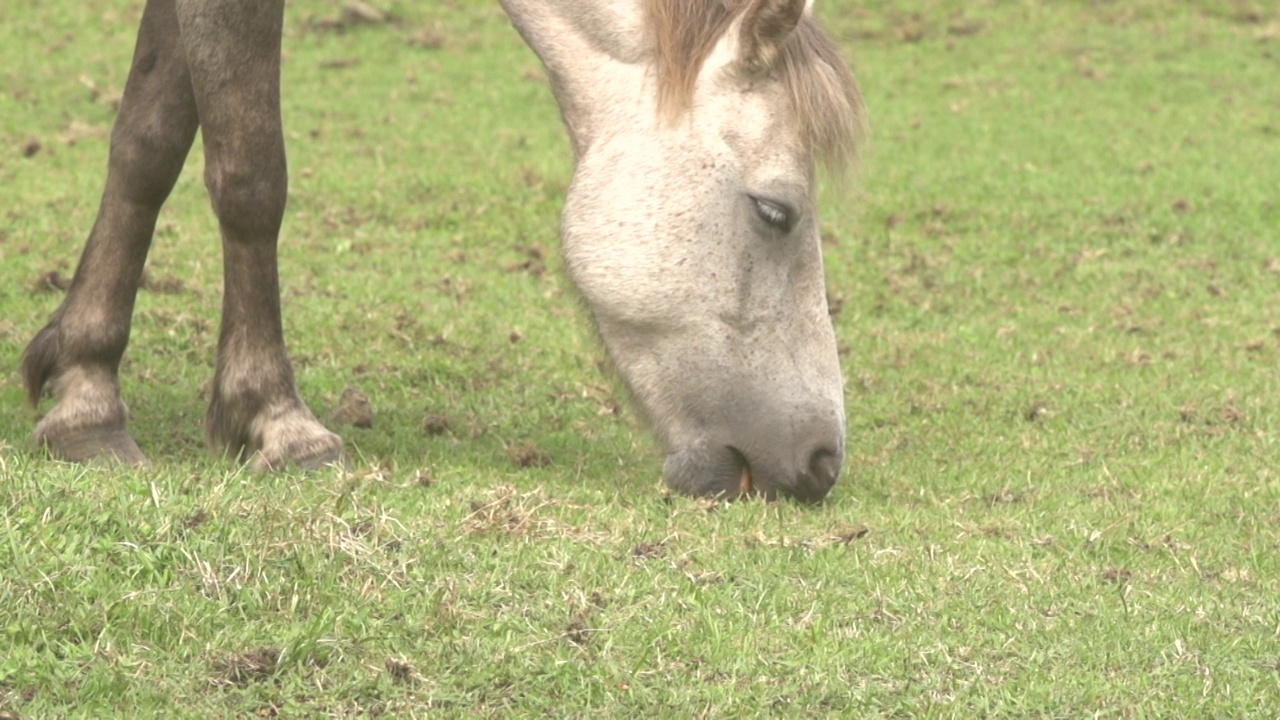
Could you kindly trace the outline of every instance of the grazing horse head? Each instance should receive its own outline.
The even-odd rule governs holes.
[[[814,22],[806,0],[501,0],[520,32],[546,65],[578,162],[563,217],[564,251],[570,274],[591,309],[606,347],[669,452],[664,471],[671,486],[691,494],[789,496],[816,501],[828,494],[843,461],[844,411],[835,339],[827,312],[815,201],[816,165],[824,159],[837,166],[850,155],[862,105],[852,78]],[[144,463],[145,457],[129,432],[118,372],[157,215],[177,179],[198,128],[204,137],[205,179],[223,238],[224,286],[218,356],[205,425],[209,446],[262,468],[324,465],[341,457],[342,441],[317,420],[298,393],[283,339],[276,247],[288,187],[278,88],[284,0],[148,0],[112,138],[106,189],[74,278],[59,309],[23,352],[23,377],[33,405],[51,388],[57,403],[36,425],[35,439],[66,460]]]
[[[812,18],[806,0],[503,0],[516,25],[547,68],[578,161],[563,213],[563,249],[568,272],[590,308],[605,347],[668,452],[664,470],[668,484],[686,493],[733,496],[747,492],[819,501],[834,484],[843,461],[845,425],[842,378],[826,299],[816,203],[817,164],[839,165],[850,157],[862,104],[852,77]]]

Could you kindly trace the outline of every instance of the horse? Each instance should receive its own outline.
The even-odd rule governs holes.
[[[589,309],[599,336],[636,404],[666,450],[663,477],[674,490],[694,495],[787,497],[816,502],[827,496],[843,465],[846,420],[836,340],[827,305],[816,199],[821,167],[843,167],[856,151],[863,106],[854,77],[813,15],[812,0],[500,0],[514,27],[544,64],[576,162],[561,221],[562,250],[568,274]],[[285,0],[146,0],[130,70],[111,135],[105,190],[72,281],[60,306],[23,352],[21,373],[32,406],[51,393],[55,405],[37,422],[33,437],[54,456],[71,461],[141,464],[147,461],[130,432],[118,377],[136,297],[157,219],[199,130],[203,138],[206,186],[223,241],[224,283],[216,367],[204,429],[209,448],[267,471],[293,465],[312,469],[341,459],[343,441],[316,419],[297,391],[282,328],[277,245],[288,189],[280,104],[280,63]]]

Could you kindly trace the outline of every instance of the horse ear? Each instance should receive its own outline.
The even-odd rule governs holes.
[[[738,64],[749,75],[760,75],[768,73],[773,67],[780,55],[785,42],[795,30],[803,15],[811,10],[813,0],[753,0],[741,17],[739,29]]]

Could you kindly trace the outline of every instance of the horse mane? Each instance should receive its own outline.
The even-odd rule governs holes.
[[[856,81],[829,36],[812,17],[805,15],[783,48],[776,71],[788,91],[807,148],[830,169],[838,172],[847,168],[855,159],[865,127],[865,109]],[[658,105],[661,111],[674,118],[691,108],[696,80],[706,59],[737,17],[745,11],[750,0],[644,0],[657,80]]]

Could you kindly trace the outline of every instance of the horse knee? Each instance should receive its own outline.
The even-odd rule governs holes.
[[[122,118],[113,129],[109,155],[109,173],[119,180],[117,187],[131,201],[148,208],[157,209],[164,203],[179,176],[191,143],[191,133],[157,118],[149,118],[140,122]]]
[[[281,224],[287,195],[287,173],[282,152],[274,162],[269,155],[264,158],[207,158],[205,182],[215,212],[228,240],[239,241],[274,240]]]

